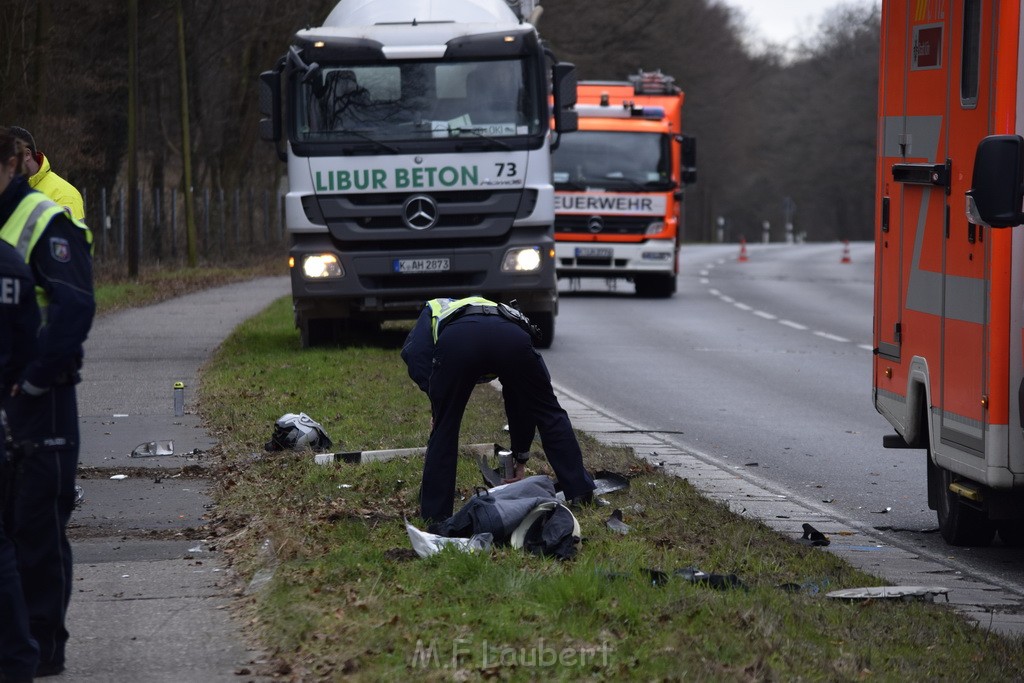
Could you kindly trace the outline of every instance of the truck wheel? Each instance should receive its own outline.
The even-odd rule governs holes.
[[[639,275],[634,278],[634,282],[637,296],[645,298],[667,298],[672,296],[676,290],[676,279],[674,275],[654,274],[652,275]]]
[[[336,340],[336,328],[334,319],[303,319],[299,321],[300,344],[302,348],[309,348],[333,344]]]
[[[555,318],[554,313],[549,312],[537,312],[527,314],[527,316],[534,325],[538,327],[541,333],[541,339],[534,342],[536,348],[546,349],[550,348],[554,338]]]
[[[937,500],[937,514],[940,532],[947,543],[957,546],[988,546],[992,542],[996,529],[995,525],[988,519],[984,512],[970,505],[957,494],[949,490],[949,485],[955,481],[953,473],[948,470],[937,468],[932,462],[929,455],[928,468],[936,468],[935,477],[941,487]]]

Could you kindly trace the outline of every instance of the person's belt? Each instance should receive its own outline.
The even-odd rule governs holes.
[[[445,320],[454,319],[466,315],[499,315],[498,306],[484,305],[468,305],[460,308]]]
[[[468,305],[461,307],[451,314],[442,319],[439,323],[438,328],[438,336],[444,328],[449,322],[468,315],[500,315],[497,306],[485,305]]]

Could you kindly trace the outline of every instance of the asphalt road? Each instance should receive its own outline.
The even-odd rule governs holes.
[[[871,530],[884,542],[910,548],[947,564],[951,569],[1024,592],[1024,550],[998,545],[985,549],[948,547],[939,535],[934,511],[927,509],[924,450],[884,450],[881,437],[894,431],[874,409],[871,398],[871,353],[873,302],[873,244],[852,243],[849,263],[842,263],[843,247],[838,243],[796,245],[747,245],[748,261],[740,262],[738,245],[684,247],[678,294],[667,300],[636,299],[629,284],[620,284],[612,292],[603,280],[584,280],[577,292],[564,280],[555,345],[544,355],[557,382],[589,404],[602,407],[688,451],[703,454],[726,469],[769,484],[785,494],[850,525]]]

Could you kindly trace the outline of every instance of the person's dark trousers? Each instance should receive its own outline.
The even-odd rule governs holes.
[[[596,488],[592,478],[585,468],[581,450],[567,413],[558,402],[551,383],[550,374],[540,354],[530,345],[517,347],[517,355],[509,366],[503,366],[499,373],[506,413],[509,422],[510,446],[515,453],[528,452],[536,430],[540,435],[543,449],[567,500],[588,495]]]
[[[421,516],[428,521],[444,521],[453,513],[460,425],[471,393],[481,377],[497,375],[511,399],[506,398],[506,409],[515,406],[509,417],[511,433],[516,424],[514,435],[527,434],[526,424],[535,425],[540,434],[545,451],[567,498],[584,495],[594,490],[593,482],[584,467],[579,446],[567,415],[557,402],[546,367],[533,346],[528,334],[515,324],[495,315],[467,315],[448,323],[438,338],[429,388],[434,424],[428,443],[421,489]],[[529,441],[521,436],[513,436],[519,446],[532,440],[533,430],[529,427]]]
[[[39,647],[40,661],[38,675],[63,669],[67,635],[65,617],[72,590],[72,552],[65,531],[74,506],[79,434],[75,387],[70,385],[56,387],[39,397],[32,397],[23,393],[6,401],[5,406],[14,443],[28,442],[32,446],[19,463],[6,513],[7,529],[15,544],[31,632]]]
[[[0,524],[0,680],[22,681],[32,679],[38,662],[38,646],[30,636],[28,611],[23,597],[21,581],[18,572],[14,543],[5,535],[3,524]],[[4,499],[5,482],[0,480],[0,502]],[[6,457],[0,443],[0,465]]]

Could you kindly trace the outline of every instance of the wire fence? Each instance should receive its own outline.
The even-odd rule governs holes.
[[[128,260],[129,228],[136,231],[139,262],[185,262],[188,257],[185,195],[176,188],[141,188],[136,196],[135,226],[129,226],[127,190],[103,188],[83,191],[87,224],[94,235],[94,260],[105,263],[124,263]],[[283,198],[272,190],[197,188],[194,192],[197,253],[201,262],[236,262],[286,245],[283,212]]]

